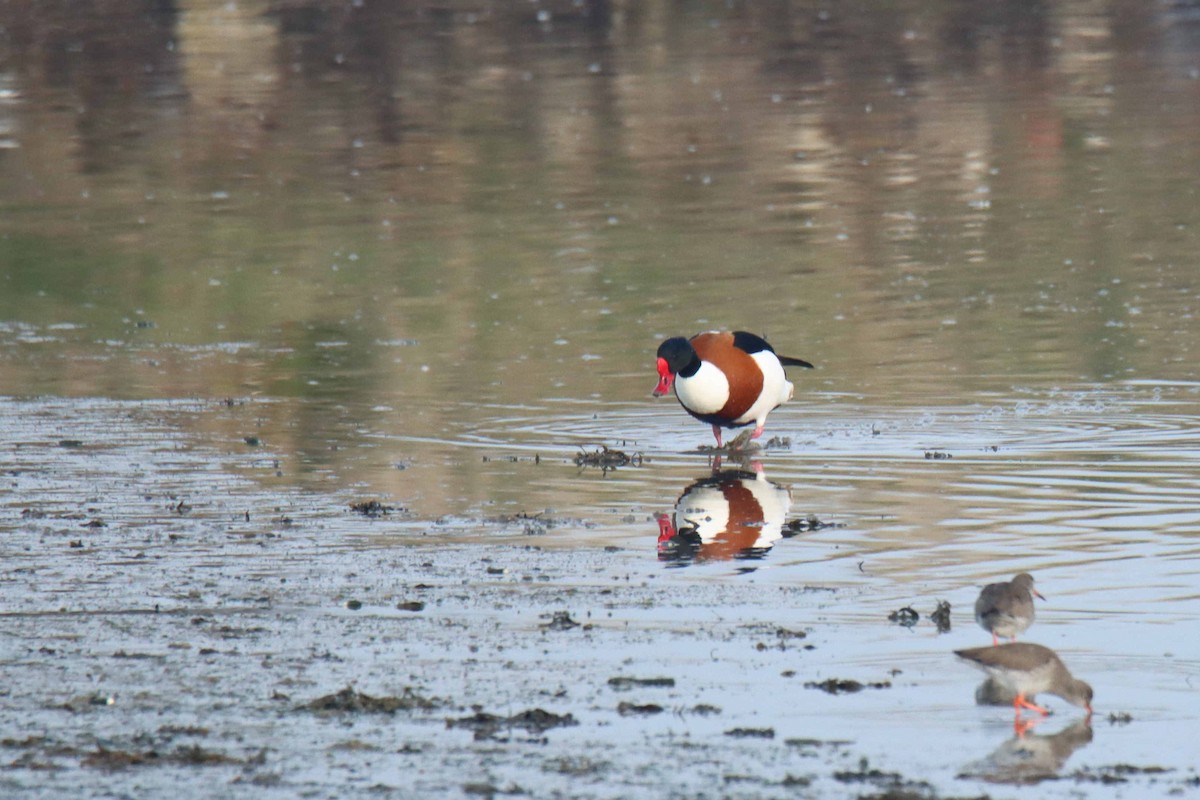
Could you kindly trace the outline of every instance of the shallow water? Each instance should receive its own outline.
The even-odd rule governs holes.
[[[545,433],[537,416],[504,415],[513,437],[443,442],[447,470],[467,462],[525,482],[540,511],[512,513],[515,503],[464,500],[460,513],[430,518],[408,506],[375,520],[348,511],[361,486],[330,492],[292,487],[271,445],[231,447],[197,435],[195,430],[270,411],[251,402],[29,400],[0,403],[3,430],[15,443],[6,503],[5,629],[9,637],[4,718],[41,738],[8,738],[7,792],[49,797],[98,780],[115,792],[180,780],[199,769],[218,775],[222,791],[435,793],[514,790],[608,797],[628,791],[705,794],[716,781],[725,796],[785,796],[802,780],[818,796],[846,796],[899,782],[922,797],[955,795],[1064,775],[1039,787],[1039,796],[1175,796],[1194,787],[1194,681],[1200,657],[1190,631],[1200,604],[1195,587],[1194,439],[1178,409],[1194,388],[1130,386],[923,412],[833,413],[856,405],[838,397],[778,416],[776,427],[795,436],[790,449],[769,449],[741,479],[789,488],[788,522],[816,517],[830,526],[781,538],[744,558],[724,550],[688,563],[661,560],[656,514],[673,512],[678,495],[710,473],[704,454],[646,447],[643,465],[604,472],[574,465],[569,433]],[[1055,717],[1015,740],[1009,708],[979,708],[971,699],[979,677],[949,653],[987,642],[969,615],[979,584],[1029,568],[1047,599],[1026,638],[1053,646],[1098,692],[1090,740],[1077,712],[1052,699]],[[348,685],[370,694],[397,693],[407,685],[444,703],[434,711],[386,718],[311,718],[293,707]],[[444,725],[475,707],[510,715],[533,706],[572,715],[579,725],[532,737],[511,731],[492,743]],[[674,439],[674,416],[622,406],[611,415]],[[890,685],[838,697],[802,685],[832,678]],[[673,687],[619,691],[606,683],[617,676],[674,678]],[[952,628],[940,635],[928,618],[937,600],[951,602]],[[161,759],[153,767],[104,767],[109,753]],[[560,610],[589,627],[550,634],[543,626]],[[1029,754],[1056,733],[1069,743],[1047,763]],[[922,616],[913,629],[887,621],[889,613],[908,605]],[[700,749],[708,766],[663,772]],[[621,702],[665,708],[645,715],[617,710]],[[579,419],[580,442],[605,423]],[[417,598],[426,605],[418,614],[394,607]],[[230,762],[194,766],[197,754]],[[951,458],[925,458],[929,446]]]
[[[1198,394],[1200,18],[1188,4],[1075,2],[1007,8],[983,3],[710,4],[312,5],[190,2],[80,16],[40,5],[17,9],[0,37],[0,428],[8,488],[0,500],[3,624],[15,645],[0,655],[4,729],[39,731],[44,743],[6,742],[5,791],[47,797],[101,781],[113,795],[217,770],[224,791],[481,793],[520,789],[536,794],[793,795],[800,775],[817,797],[876,791],[882,778],[835,776],[861,763],[903,775],[918,796],[993,794],[1028,774],[983,758],[1011,738],[1011,711],[974,706],[975,674],[948,654],[987,641],[968,613],[980,585],[1028,569],[1047,598],[1028,637],[1053,647],[1098,691],[1090,742],[1065,707],[1038,729],[1077,747],[1039,796],[1156,796],[1195,791],[1200,553]],[[709,430],[651,391],[658,340],[713,327],[749,328],[818,368],[793,371],[798,397],[768,420],[770,444],[713,488]],[[402,718],[309,719],[280,710],[355,683],[365,693],[396,694],[406,685],[451,701],[442,711]],[[545,732],[545,743],[480,744],[442,722],[476,704],[498,713],[558,704],[581,724]],[[238,763],[105,769],[87,761],[97,747],[166,751],[194,740]],[[673,690],[635,689],[628,701],[667,706],[663,715],[618,714],[609,676],[676,677]],[[891,688],[834,697],[801,684],[833,677],[892,682]],[[110,718],[59,707],[95,690],[120,696]],[[682,529],[703,516],[702,540],[682,550],[659,541],[663,519]],[[538,627],[563,608],[593,629],[547,632]],[[606,448],[635,458],[614,470],[576,464]],[[939,635],[926,617],[940,598],[952,603],[952,631]],[[1102,783],[1120,764],[1172,770]],[[377,520],[347,510],[367,498],[395,507]],[[886,619],[907,604],[923,615],[913,630]],[[432,598],[419,615],[394,608],[423,590]],[[730,728],[768,728],[774,739],[728,737]],[[806,631],[811,651],[775,632]]]

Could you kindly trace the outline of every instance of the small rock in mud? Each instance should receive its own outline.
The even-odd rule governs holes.
[[[938,634],[950,632],[951,628],[951,604],[947,601],[939,600],[930,618],[936,624]]]
[[[350,510],[371,518],[377,518],[385,515],[389,513],[397,511],[397,507],[382,504],[377,500],[367,500],[355,502],[350,504]]]
[[[348,610],[356,611],[361,609],[363,605],[362,601],[356,599],[353,599],[346,601],[345,606]]]
[[[924,452],[924,458],[928,460],[936,460],[951,459],[953,454],[941,450],[930,450]]]
[[[676,685],[675,679],[671,677],[641,678],[622,676],[616,676],[608,679],[608,685],[617,690],[627,690],[637,687],[647,687],[670,688]]]
[[[581,625],[571,618],[568,611],[558,611],[553,614],[551,621],[540,626],[543,630],[558,631],[570,630]]]
[[[724,731],[724,735],[736,738],[757,738],[772,739],[776,736],[774,728],[734,728],[729,730]]]
[[[559,715],[536,707],[504,718],[478,710],[472,716],[455,719],[447,719],[446,724],[447,728],[464,728],[473,729],[476,741],[491,738],[502,730],[520,728],[532,735],[539,735],[552,728],[574,726],[578,724],[571,714]]]
[[[412,601],[405,601],[398,603],[396,607],[398,610],[402,610],[416,612],[422,611],[425,607],[425,603],[422,601],[414,600]]]
[[[296,710],[323,713],[343,712],[348,713],[392,713],[417,709],[428,710],[441,706],[441,701],[423,697],[415,693],[410,687],[406,687],[402,695],[394,696],[373,697],[356,691],[351,687],[347,687],[336,693],[321,697],[297,707]]]
[[[833,695],[844,693],[855,693],[867,688],[879,689],[890,688],[892,684],[888,681],[862,683],[852,679],[841,679],[832,678],[819,682],[805,682],[804,688],[819,689]]]
[[[58,442],[58,447],[73,449],[83,447],[83,441],[76,439],[63,439]]]
[[[904,607],[892,612],[888,616],[888,620],[906,627],[911,627],[916,625],[920,618],[919,613],[910,607]]]
[[[721,714],[722,712],[721,708],[713,705],[701,703],[687,710],[690,713],[701,716],[707,716]]]
[[[618,704],[617,711],[622,716],[648,715],[661,713],[665,710],[662,706],[655,704],[636,704],[623,701]]]
[[[260,445],[261,441],[259,437],[250,435],[243,437],[243,441],[249,446],[256,447]]]
[[[1129,724],[1133,719],[1132,715],[1127,712],[1113,712],[1108,715],[1108,722],[1112,725],[1122,725]]]
[[[575,457],[574,462],[578,467],[592,467],[599,468],[604,472],[626,466],[641,466],[643,462],[643,456],[639,452],[632,455],[627,454],[623,451],[609,448],[605,445],[601,445],[601,449],[594,451],[582,451]]]

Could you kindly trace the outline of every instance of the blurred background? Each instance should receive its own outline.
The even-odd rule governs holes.
[[[801,399],[926,409],[1078,386],[1176,385],[1196,380],[1200,142],[1200,3],[1162,0],[910,0],[906,2],[670,2],[666,0],[239,2],[107,0],[91,3],[2,0],[0,30],[0,395],[65,397],[261,399],[253,433],[297,456],[302,469],[394,485],[390,460],[447,463],[436,442],[515,442],[539,418],[566,448],[687,429],[690,445],[708,435],[667,400],[652,406],[653,352],[660,338],[714,327],[750,329],[820,368],[798,378]],[[351,475],[352,452],[382,438],[409,444]],[[238,442],[248,425],[212,414],[188,423]],[[578,423],[607,411],[619,416],[581,431]]]

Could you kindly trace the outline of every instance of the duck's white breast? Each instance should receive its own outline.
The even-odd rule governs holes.
[[[699,414],[713,414],[720,410],[729,399],[729,386],[727,378],[720,369],[708,362],[702,362],[700,368],[692,377],[677,377],[674,385],[678,399],[688,409]]]

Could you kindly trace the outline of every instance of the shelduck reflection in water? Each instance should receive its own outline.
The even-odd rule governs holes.
[[[791,503],[790,489],[767,479],[760,473],[738,470],[725,470],[697,480],[683,491],[676,503],[673,513],[659,515],[658,560],[682,565],[696,561],[743,559],[762,559],[778,540],[808,529],[806,524],[788,525],[787,518]]]

